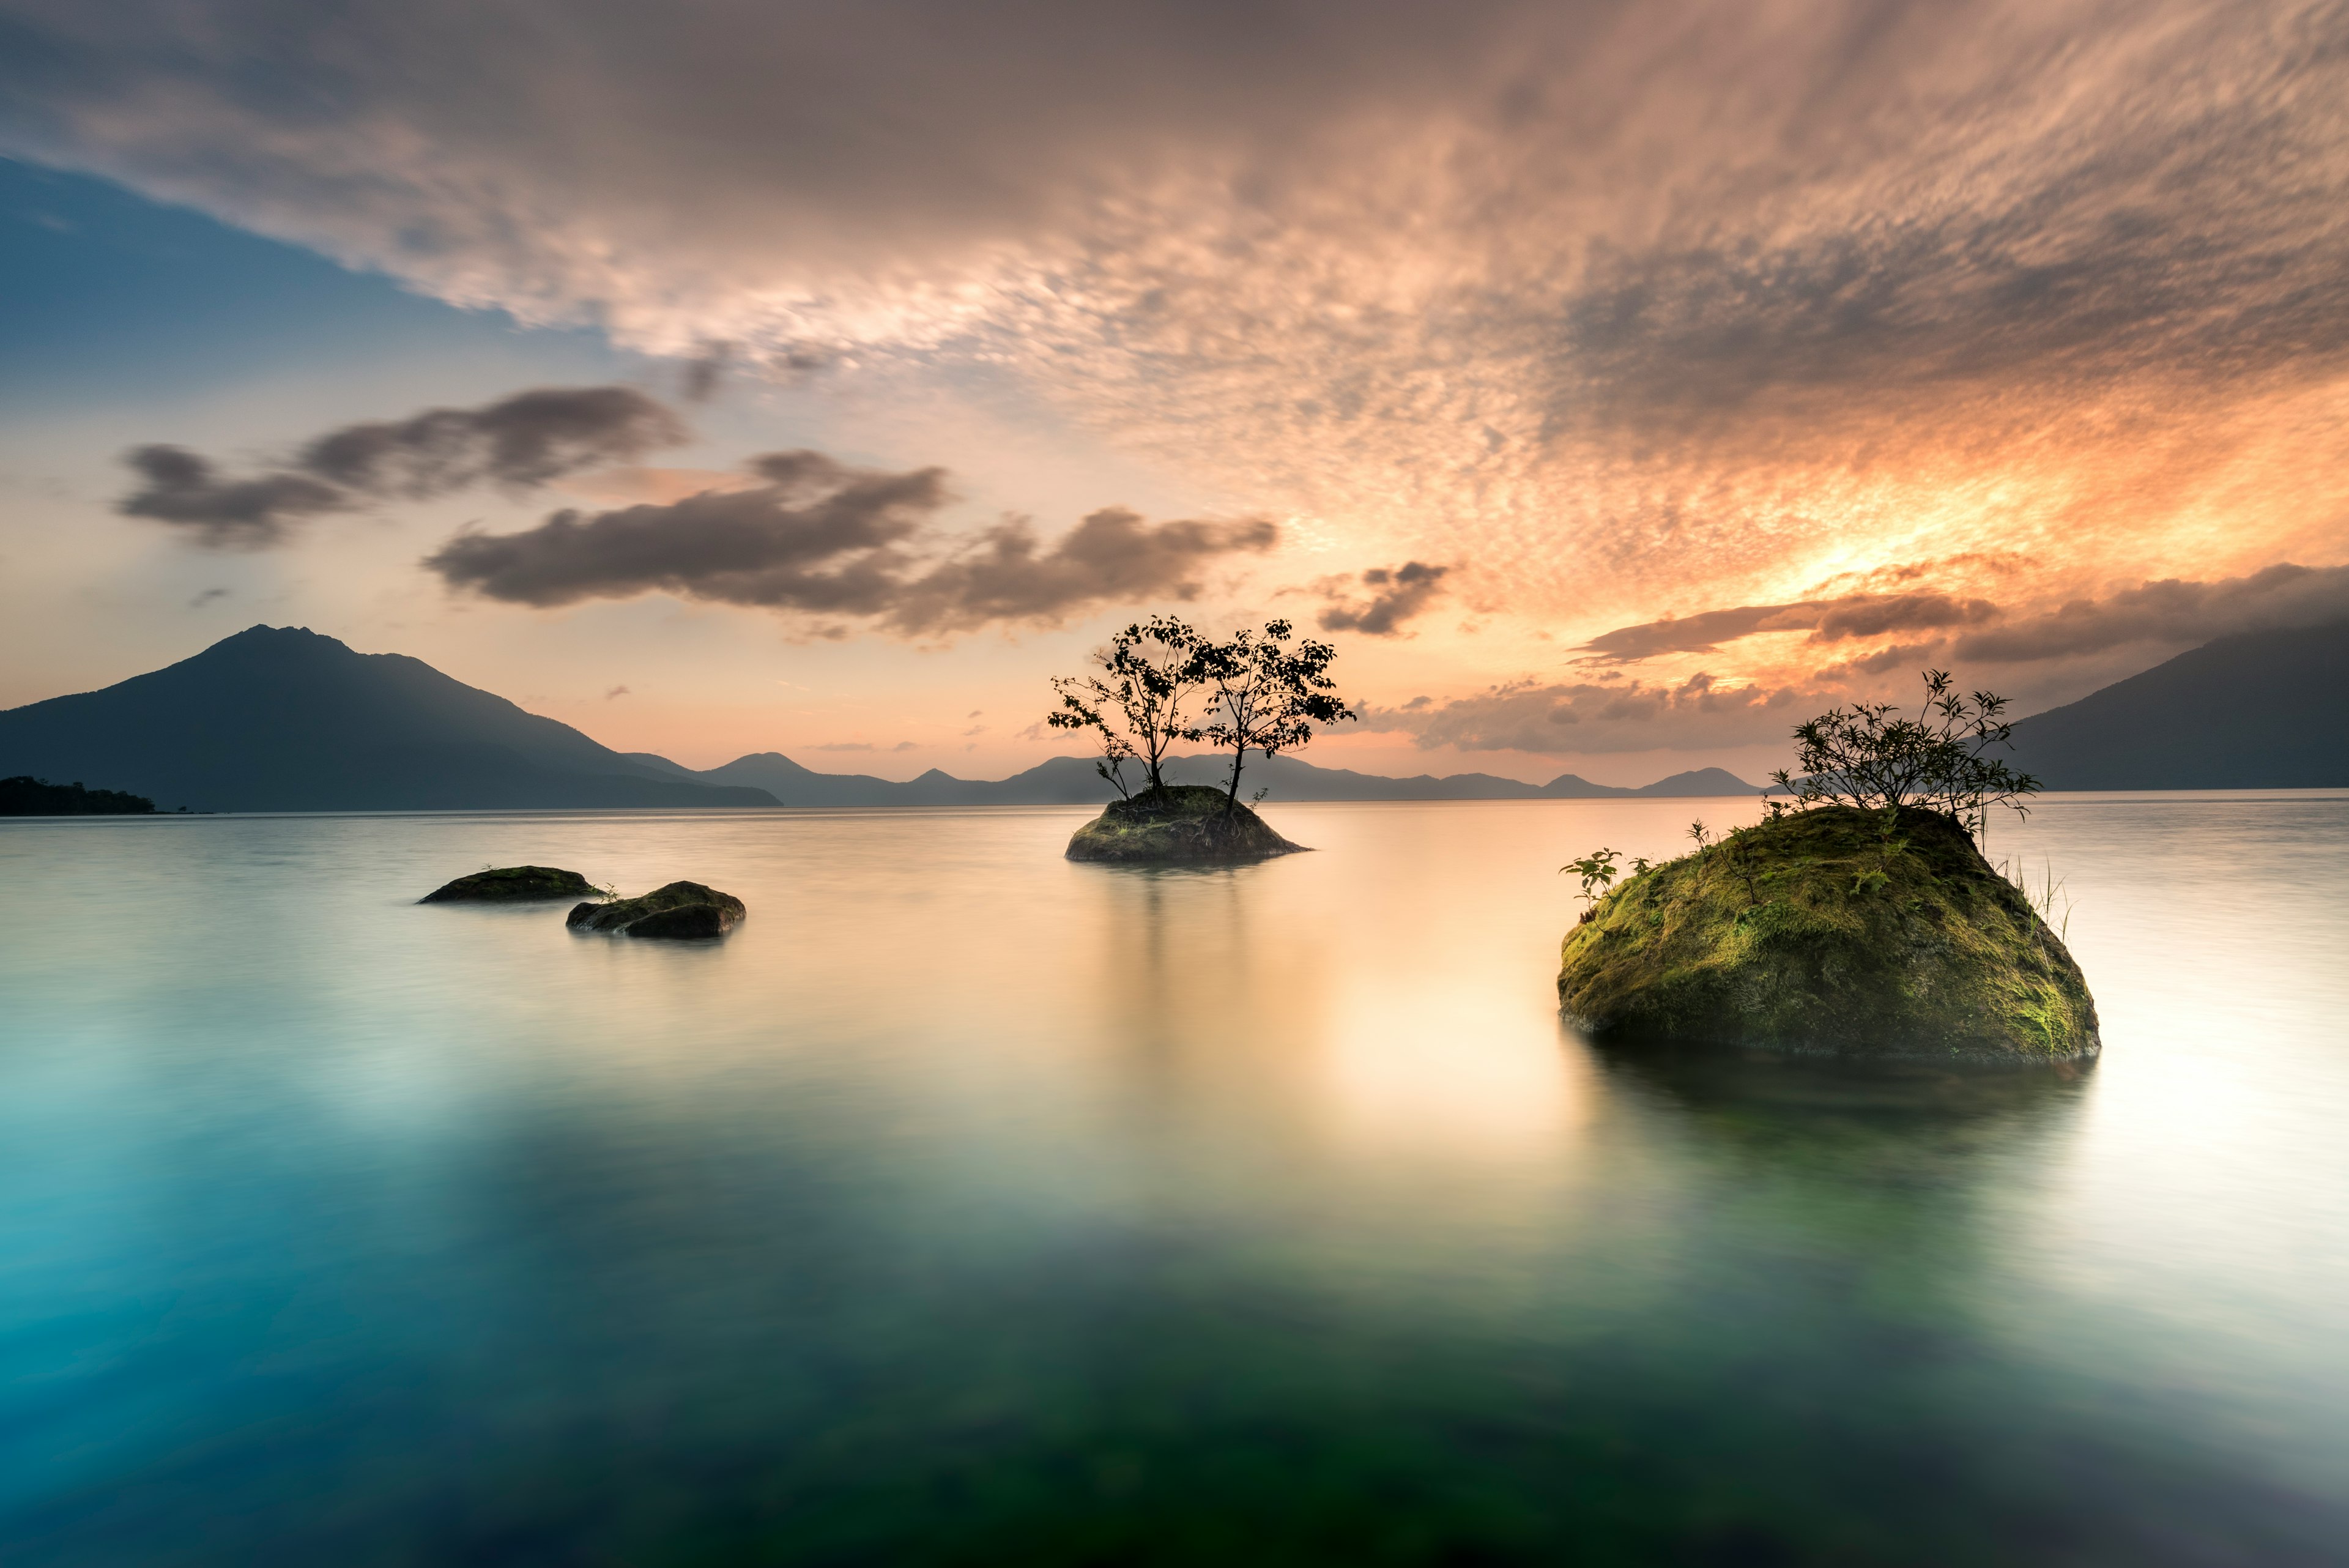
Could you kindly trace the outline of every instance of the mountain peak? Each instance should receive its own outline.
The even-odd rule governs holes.
[[[211,658],[249,656],[292,658],[341,655],[361,658],[344,642],[305,627],[272,627],[265,624],[256,624],[212,644],[187,662]]]

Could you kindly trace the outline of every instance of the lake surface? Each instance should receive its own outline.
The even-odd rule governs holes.
[[[1248,1563],[2339,1563],[2349,1541],[2349,796],[2056,797],[1991,844],[2068,879],[2071,941],[2099,1001],[2106,1054],[2093,1069],[1999,1076],[1607,1055],[1559,1023],[1552,986],[1575,888],[1555,867],[1599,845],[1668,856],[1692,816],[1743,821],[1744,801],[1273,805],[1275,826],[1319,852],[1234,871],[1159,874],[1063,862],[1076,810],[99,820],[0,826],[0,1561],[40,1564]],[[554,909],[416,907],[420,893],[488,863],[569,866],[628,892],[689,877],[744,897],[751,918],[722,945],[574,938]]]

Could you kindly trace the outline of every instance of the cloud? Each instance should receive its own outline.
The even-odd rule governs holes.
[[[198,541],[210,547],[264,548],[283,541],[291,524],[319,514],[349,509],[356,503],[345,491],[301,473],[277,472],[243,480],[224,480],[206,459],[177,446],[156,444],[134,448],[122,461],[145,482],[117,505],[120,513],[195,529]]]
[[[2243,576],[2210,581],[2167,579],[2147,582],[2100,599],[2076,599],[2050,613],[1963,637],[1952,646],[1955,657],[1995,663],[2022,663],[2092,654],[2134,643],[2199,644],[2219,637],[2250,631],[2316,626],[2349,618],[2349,566],[2314,568],[2285,563]]]
[[[145,483],[117,506],[122,514],[193,527],[206,545],[261,548],[285,542],[295,524],[328,513],[351,511],[380,499],[429,499],[485,482],[523,492],[585,469],[625,462],[689,438],[682,423],[664,406],[629,387],[528,389],[477,409],[434,408],[400,421],[370,421],[346,426],[307,441],[293,460],[245,479],[223,479],[209,460],[179,447],[157,444],[136,448],[123,460]]]
[[[605,694],[605,699],[608,701],[631,694],[631,689],[624,684],[610,687]]]
[[[1978,623],[1997,618],[1998,607],[1987,600],[1920,592],[1890,595],[1857,594],[1828,599],[1727,608],[1618,628],[1592,639],[1577,650],[1593,656],[1578,662],[1624,664],[1668,653],[1710,653],[1723,644],[1765,632],[1808,630],[1813,643]]]
[[[682,422],[664,406],[630,387],[528,389],[477,409],[434,408],[400,421],[357,423],[319,437],[304,448],[295,467],[363,494],[419,499],[444,494],[484,482],[516,490],[534,489],[571,472],[627,461],[690,439]]]
[[[230,596],[231,589],[218,586],[203,589],[188,600],[188,608],[199,608],[209,603]]]
[[[1046,548],[1029,520],[1013,516],[988,528],[966,547],[942,556],[915,548],[950,496],[941,468],[896,472],[852,468],[812,451],[761,455],[748,465],[765,483],[746,490],[702,493],[668,504],[644,504],[591,514],[564,509],[533,529],[508,535],[460,532],[424,563],[450,587],[539,607],[660,591],[704,600],[819,615],[866,618],[902,634],[932,635],[1000,624],[1052,625],[1105,604],[1196,597],[1203,569],[1234,554],[1262,553],[1278,542],[1278,529],[1266,520],[1147,522],[1126,508],[1101,508]]]
[[[2337,215],[2349,164],[2349,11],[2323,0],[1869,0],[1807,5],[1604,0],[1125,5],[758,8],[678,0],[654,37],[622,0],[513,9],[423,0],[298,7],[271,0],[16,6],[0,61],[0,147],[195,206],[466,306],[602,328],[626,346],[688,357],[730,343],[740,373],[851,378],[866,407],[995,378],[1069,425],[1256,511],[1314,519],[1358,559],[1471,560],[1515,613],[1573,635],[1687,602],[1785,607],[1839,571],[1972,548],[2023,550],[2044,563],[2044,600],[1998,599],[2014,621],[2098,583],[2334,557],[2349,468],[2308,461],[2349,441],[2349,229]]]
[[[1729,746],[1783,739],[1795,723],[1833,705],[1837,699],[1811,691],[1722,683],[1705,673],[1675,684],[1519,681],[1499,684],[1473,696],[1440,702],[1416,701],[1398,709],[1371,709],[1361,716],[1364,729],[1407,732],[1421,750],[1453,747],[1464,751],[1511,751],[1547,755]]]
[[[688,401],[698,404],[709,401],[719,389],[731,366],[733,348],[730,343],[719,342],[707,345],[685,368],[682,392]]]
[[[1151,598],[1195,599],[1201,591],[1200,569],[1230,555],[1268,552],[1279,540],[1276,524],[1262,519],[1220,522],[1181,520],[1152,524],[1127,508],[1111,507],[1094,511],[1049,549],[1042,549],[1031,523],[1012,518],[984,531],[974,547],[899,584],[885,618],[900,629],[916,633],[969,629],[992,622],[1059,623],[1070,615],[1107,603],[1133,603]]]
[[[1318,619],[1324,630],[1352,630],[1373,636],[1398,636],[1403,624],[1422,612],[1443,589],[1442,581],[1451,568],[1413,560],[1397,568],[1372,568],[1361,572],[1360,581],[1372,591],[1367,603],[1354,603],[1343,597],[1343,578],[1325,586],[1324,596],[1330,603]]]

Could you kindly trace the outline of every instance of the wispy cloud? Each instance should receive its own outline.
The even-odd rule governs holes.
[[[2349,566],[2313,568],[2285,563],[2240,577],[2211,581],[2168,579],[2147,582],[2101,598],[2076,599],[2047,613],[1961,637],[1951,649],[1957,658],[2011,665],[2092,654],[2137,642],[2182,647],[2240,632],[2317,626],[2349,619]]]
[[[143,482],[118,508],[123,514],[190,527],[205,545],[259,548],[283,543],[295,524],[325,514],[354,510],[381,499],[427,499],[485,483],[523,493],[574,472],[626,461],[688,439],[684,426],[670,410],[632,388],[608,387],[530,389],[475,409],[438,408],[396,421],[370,421],[344,426],[307,441],[290,461],[247,478],[224,478],[210,460],[176,446],[155,444],[134,449],[123,461]]]
[[[937,635],[998,624],[1052,625],[1105,605],[1195,597],[1204,569],[1226,557],[1269,550],[1279,534],[1267,520],[1149,522],[1126,508],[1101,508],[1047,546],[1027,518],[1005,518],[957,549],[926,535],[930,524],[951,499],[943,470],[934,467],[895,472],[850,467],[814,452],[798,451],[760,456],[748,465],[764,483],[747,490],[702,493],[666,505],[647,504],[600,513],[558,512],[535,527],[513,534],[459,533],[424,563],[451,587],[513,603],[549,607],[659,591],[698,599],[817,616],[861,618],[905,635]]]
[[[1473,696],[1439,702],[1422,699],[1394,709],[1371,709],[1361,715],[1363,728],[1407,733],[1421,749],[1454,748],[1466,752],[1509,751],[1545,755],[1724,747],[1783,739],[1795,723],[1832,704],[1834,697],[1805,690],[1722,683],[1705,673],[1678,683],[1524,681],[1498,684]]]
[[[1982,0],[1738,5],[1699,0],[1479,0],[1239,6],[768,8],[680,0],[649,40],[632,6],[585,0],[551,17],[432,0],[290,9],[271,0],[125,0],[24,14],[0,62],[0,146],[189,202],[465,305],[601,327],[626,345],[690,358],[689,394],[732,376],[839,378],[873,404],[984,370],[1077,429],[1344,551],[1320,559],[1450,562],[1443,589],[1611,659],[1745,658],[1763,631],[1802,632],[1857,679],[1892,646],[1954,645],[1987,660],[2059,646],[2062,606],[2132,580],[2250,578],[2278,562],[2341,563],[2349,468],[2313,459],[2349,442],[2348,10],[2330,0]],[[941,626],[1050,615],[1101,574],[1021,523],[957,560],[890,561],[860,612]],[[327,481],[307,467],[236,476],[185,453],[142,511],[218,543],[265,543],[343,498],[271,480]],[[1991,593],[1951,572],[1851,603],[1820,584],[1965,552],[2028,554],[2035,571]],[[1391,593],[1361,592],[1331,611],[1359,632],[1440,634]],[[680,566],[673,590],[727,598],[726,576]],[[857,593],[853,562],[825,556],[815,592]],[[1185,586],[1176,537],[1142,576]],[[926,611],[906,584],[936,569]]]
[[[1395,568],[1370,568],[1360,574],[1359,582],[1367,598],[1353,597],[1354,578],[1341,577],[1322,584],[1322,593],[1328,603],[1318,620],[1323,630],[1351,631],[1381,637],[1400,635],[1405,624],[1425,610],[1443,589],[1443,580],[1451,568],[1413,560]]]
[[[1930,593],[1892,594],[1859,594],[1788,604],[1739,607],[1621,628],[1596,638],[1577,650],[1592,656],[1583,662],[1616,664],[1634,662],[1666,653],[1711,653],[1723,644],[1766,632],[1809,631],[1814,643],[1979,623],[1997,617],[1999,608],[1988,600]]]

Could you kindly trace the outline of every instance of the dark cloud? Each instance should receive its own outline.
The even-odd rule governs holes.
[[[2101,599],[2077,599],[2050,613],[1960,638],[1951,647],[1955,657],[1997,663],[2021,663],[2087,655],[2134,643],[2199,644],[2218,637],[2255,630],[2310,627],[2349,618],[2349,566],[2314,568],[2286,563],[2244,576],[2206,582],[2171,579],[2147,582]]]
[[[590,515],[566,509],[534,528],[506,535],[462,532],[424,563],[451,587],[541,607],[661,590],[691,598],[823,615],[869,618],[900,632],[925,636],[1000,623],[1052,624],[1106,603],[1195,597],[1204,568],[1236,553],[1265,552],[1278,541],[1278,529],[1266,521],[1149,523],[1123,507],[1097,510],[1047,548],[1028,520],[1011,517],[984,531],[971,546],[944,556],[915,551],[916,539],[951,498],[940,468],[895,472],[850,468],[814,452],[767,453],[748,464],[767,483],[747,491],[703,493],[668,505],[644,504]]]
[[[156,444],[134,448],[122,461],[143,480],[142,486],[117,504],[122,514],[193,528],[199,542],[212,547],[262,548],[281,542],[291,524],[323,514],[349,509],[357,504],[347,492],[305,474],[280,472],[242,480],[223,479],[203,457],[177,446]]]
[[[517,491],[535,488],[567,474],[634,458],[689,438],[675,414],[633,388],[609,387],[530,389],[477,409],[432,409],[401,421],[366,422],[342,427],[305,444],[294,461],[244,479],[223,479],[208,459],[176,446],[140,446],[123,460],[145,483],[118,504],[122,514],[193,527],[205,545],[257,548],[282,543],[295,524],[324,514],[354,510],[378,499],[428,499],[485,482]]]
[[[1739,607],[1618,628],[1585,643],[1578,651],[1593,656],[1578,662],[1622,664],[1667,653],[1715,651],[1721,644],[1764,632],[1809,630],[1816,644],[1889,633],[1975,624],[1996,618],[2000,610],[1989,601],[1933,593],[1847,595],[1834,598],[1776,605]]]
[[[1497,685],[1470,697],[1441,702],[1414,701],[1398,709],[1371,709],[1361,715],[1364,728],[1409,733],[1421,750],[1451,746],[1464,751],[1514,751],[1543,755],[1728,746],[1782,739],[1796,722],[1833,704],[1837,699],[1792,688],[1725,685],[1700,673],[1677,685],[1618,682],[1544,683],[1531,680]]]
[[[1101,604],[1158,597],[1190,600],[1201,591],[1200,569],[1227,555],[1268,552],[1278,540],[1277,526],[1263,519],[1223,523],[1185,520],[1151,524],[1131,510],[1112,506],[1093,512],[1049,549],[1043,549],[1030,522],[1013,518],[986,530],[974,548],[901,584],[885,618],[904,631],[926,632],[968,629],[995,621],[1050,623]]]
[[[948,501],[944,472],[936,467],[898,473],[848,468],[819,453],[802,451],[762,455],[749,465],[769,483],[749,491],[700,493],[671,504],[644,504],[591,514],[566,508],[533,529],[512,534],[460,533],[424,563],[450,585],[498,599],[543,607],[659,590],[730,603],[830,613],[873,616],[892,607],[906,559],[896,550]]]
[[[295,467],[368,496],[432,497],[486,482],[520,491],[538,487],[572,472],[628,461],[690,439],[675,414],[644,393],[624,386],[529,389],[478,409],[431,409],[405,421],[354,424],[316,439],[305,447]]]
[[[1353,602],[1345,597],[1342,582],[1327,585],[1324,591],[1330,603],[1318,619],[1323,630],[1349,630],[1374,636],[1399,635],[1403,624],[1422,612],[1440,592],[1449,566],[1424,564],[1414,560],[1396,568],[1372,568],[1361,573],[1360,582],[1371,592],[1367,602]]]
[[[1713,651],[1723,643],[1764,631],[1815,628],[1822,606],[1815,601],[1792,604],[1737,607],[1621,628],[1601,635],[1576,650],[1591,656],[1588,663],[1630,663],[1665,653]]]
[[[706,346],[684,369],[683,393],[688,401],[698,404],[707,401],[716,395],[731,367],[734,352],[731,343],[719,342]]]

